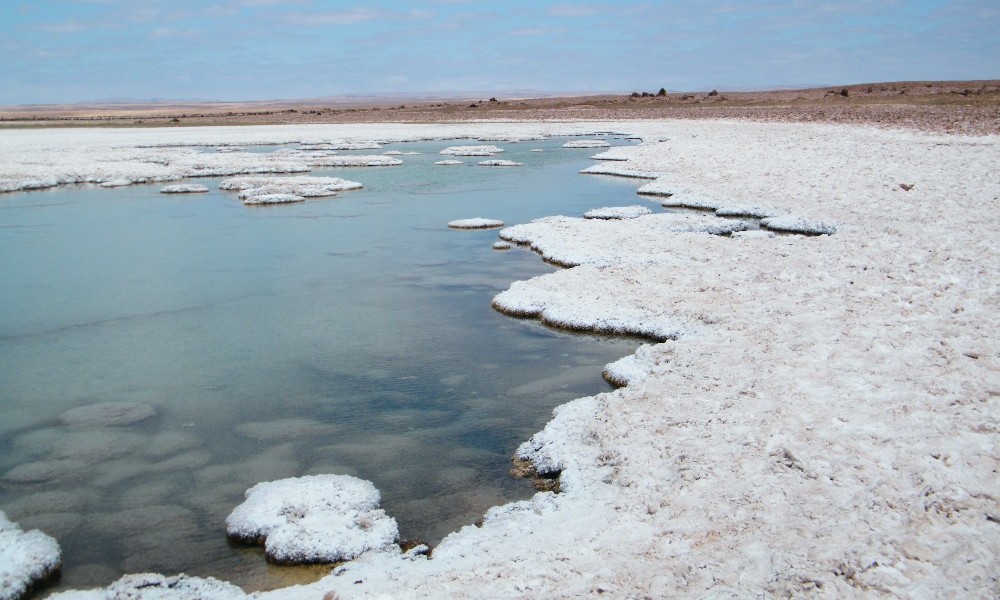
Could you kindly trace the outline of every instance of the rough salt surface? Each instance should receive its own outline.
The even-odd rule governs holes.
[[[465,156],[489,156],[498,153],[504,152],[504,150],[494,145],[471,145],[467,146],[457,146],[447,147],[438,153],[442,155]]]
[[[450,221],[448,227],[456,229],[477,229],[498,228],[504,226],[504,222],[500,220],[484,218],[469,218]]]
[[[302,201],[306,198],[328,197],[334,196],[340,191],[358,189],[362,187],[360,183],[335,177],[294,176],[296,177],[236,177],[223,180],[219,187],[224,190],[237,190],[244,204],[276,204]]]
[[[459,165],[465,164],[464,161],[458,160],[441,160],[434,163],[436,165],[448,166]]]
[[[337,155],[335,156],[321,156],[308,160],[309,166],[338,167],[368,167],[397,166],[403,164],[403,161],[390,156],[378,155]]]
[[[584,218],[591,219],[632,219],[653,213],[648,207],[637,205],[631,205],[633,206],[604,207],[590,210],[584,213]]]
[[[806,234],[832,234],[836,232],[836,226],[831,223],[826,222],[802,215],[782,215],[784,216],[769,217],[761,220],[761,225],[766,228],[781,231]]]
[[[654,179],[658,176],[656,172],[625,168],[619,165],[605,164],[598,164],[581,170],[580,173],[585,174],[606,175],[629,178],[648,179]]]
[[[205,186],[196,184],[179,184],[177,185],[173,185],[165,186],[160,189],[160,193],[169,194],[205,193],[209,191],[209,188]]]
[[[486,160],[477,162],[477,165],[482,166],[503,167],[507,167],[522,166],[524,163],[508,160]]]
[[[56,540],[38,530],[24,531],[15,523],[9,520],[4,512],[0,510],[0,600],[16,600],[24,596],[36,584],[43,581],[55,573],[61,567],[61,550]]]
[[[348,560],[369,551],[388,551],[394,548],[398,533],[396,522],[379,509],[380,494],[370,482],[346,475],[314,475],[260,483],[247,490],[245,502],[232,511],[226,520],[227,532],[231,537],[253,543],[263,543],[267,557],[280,563],[329,563]]]
[[[305,197],[293,194],[281,193],[263,193],[256,195],[250,195],[242,198],[243,205],[250,206],[277,205],[300,203],[305,201]]]
[[[595,139],[591,140],[579,140],[567,142],[562,145],[563,148],[590,148],[609,147],[610,145],[607,141],[599,139]]]
[[[61,600],[243,600],[251,597],[238,587],[223,581],[212,578],[190,577],[184,574],[173,576],[148,573],[125,575],[105,589],[78,591],[71,591],[55,594],[51,598]]]

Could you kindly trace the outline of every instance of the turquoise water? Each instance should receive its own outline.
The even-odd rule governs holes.
[[[512,282],[554,270],[528,250],[493,251],[496,231],[454,231],[445,227],[449,220],[471,217],[500,218],[511,224],[553,214],[579,215],[592,207],[638,204],[634,181],[577,174],[596,150],[560,149],[564,139],[497,145],[523,168],[475,167],[484,157],[465,157],[466,166],[433,166],[444,146],[478,142],[444,141],[390,144],[368,155],[390,150],[423,152],[396,167],[315,170],[311,175],[332,175],[362,182],[366,188],[296,205],[245,208],[233,193],[217,190],[219,179],[196,179],[214,191],[190,196],[159,195],[160,184],[110,189],[83,186],[0,196],[0,506],[14,520],[57,536],[64,550],[64,571],[57,589],[107,584],[125,572],[150,571],[218,576],[250,589],[265,589],[316,576],[316,571],[268,566],[260,550],[227,543],[223,520],[255,482],[318,473],[349,473],[375,482],[388,513],[398,519],[402,536],[435,542],[448,533],[473,522],[490,506],[531,496],[531,484],[506,477],[510,457],[517,445],[544,426],[554,405],[609,389],[600,376],[601,366],[635,350],[636,340],[565,333],[494,312],[489,300]],[[142,403],[156,408],[156,416],[133,425],[90,429],[64,427],[58,416],[71,408],[107,401]],[[27,483],[10,474],[26,463],[44,474]]]

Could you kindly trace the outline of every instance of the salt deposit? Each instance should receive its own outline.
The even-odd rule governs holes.
[[[276,205],[298,203],[305,201],[304,197],[295,194],[277,193],[265,194],[243,197],[242,199],[243,204],[249,206]]]
[[[403,155],[403,152],[395,150],[392,150],[381,153],[384,155],[387,156]]]
[[[167,576],[156,574],[144,573],[124,576],[105,589],[65,592],[54,595],[50,598],[61,600],[243,600],[251,597],[236,586],[210,577],[206,578],[190,577],[186,575]]]
[[[629,158],[619,155],[612,151],[607,151],[589,157],[593,160],[614,161],[627,161]]]
[[[629,178],[648,179],[654,179],[658,176],[656,172],[625,168],[617,165],[599,164],[581,170],[580,173],[585,174],[606,175]]]
[[[4,512],[0,510],[0,600],[16,600],[26,595],[34,585],[43,581],[58,571],[61,565],[61,550],[56,540],[38,530],[24,531],[15,523],[9,520]]]
[[[129,425],[143,421],[155,415],[156,411],[152,406],[131,402],[106,402],[87,405],[68,410],[60,415],[60,419],[64,425],[78,427],[105,427]]]
[[[343,141],[337,142],[318,144],[300,144],[299,149],[307,151],[325,150],[332,151],[371,150],[382,148],[377,142],[361,141]]]
[[[543,149],[538,148],[534,149],[531,149],[530,152],[539,153],[537,152],[542,152],[546,151]]]
[[[492,244],[492,248],[496,250],[508,250],[511,248],[511,244],[501,241],[499,241]]]
[[[715,209],[715,213],[720,216],[743,217],[747,217],[762,218],[779,216],[785,214],[788,210],[758,205],[738,204],[721,205]]]
[[[364,186],[360,183],[336,177],[297,176],[291,177],[261,177],[236,177],[223,180],[218,187],[224,190],[238,190],[242,199],[271,194],[280,194],[300,196],[304,198],[310,198],[334,196],[340,191],[360,189]]]
[[[595,139],[591,140],[579,140],[567,142],[562,145],[563,148],[579,149],[582,148],[590,148],[609,147],[610,145],[607,141],[599,139]]]
[[[263,543],[268,558],[280,563],[331,563],[350,559],[369,551],[399,551],[394,544],[398,536],[397,523],[379,508],[380,494],[370,482],[345,475],[315,475],[257,484],[246,492],[246,500],[226,518],[227,532],[231,537],[251,543]]]
[[[481,166],[502,167],[507,167],[522,166],[524,163],[508,160],[486,160],[477,162],[477,165]]]
[[[785,215],[783,216],[769,217],[761,220],[761,226],[774,230],[806,234],[833,234],[836,230],[836,226],[810,217],[799,215]]]
[[[436,165],[449,166],[465,164],[464,161],[458,160],[441,160],[434,163]]]
[[[650,209],[644,206],[636,205],[631,206],[609,207],[604,207],[590,210],[584,213],[584,218],[591,219],[631,219],[653,213]]]
[[[469,218],[450,221],[448,227],[456,229],[479,229],[498,228],[504,226],[504,222],[500,220],[484,218]]]
[[[306,160],[310,166],[336,167],[371,167],[394,166],[403,164],[403,161],[389,156],[375,155],[340,155],[336,156],[322,156]]]
[[[489,156],[498,153],[504,152],[504,150],[494,145],[471,145],[467,146],[457,146],[447,147],[438,153],[442,155],[465,156]]]
[[[192,184],[179,184],[177,185],[173,185],[165,186],[160,189],[160,193],[169,194],[180,194],[201,193],[205,193],[209,191],[208,187],[202,185]]]
[[[498,134],[496,135],[489,135],[479,136],[477,139],[484,142],[501,142],[518,143],[526,141],[539,141],[547,139],[547,137],[543,135],[534,135],[530,134],[520,135]]]

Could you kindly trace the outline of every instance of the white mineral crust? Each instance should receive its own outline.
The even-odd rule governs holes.
[[[477,229],[498,228],[504,226],[504,222],[500,220],[476,217],[478,218],[471,218],[455,220],[449,222],[448,227],[456,229]]]
[[[647,207],[639,205],[632,205],[630,206],[605,207],[589,210],[584,213],[584,218],[591,219],[631,219],[650,214],[652,211]]]
[[[59,545],[56,540],[38,530],[24,531],[15,523],[9,520],[4,512],[0,510],[0,600],[16,600],[22,597],[37,583],[47,578],[61,567],[61,553]]]
[[[600,139],[591,139],[589,140],[579,140],[567,142],[562,145],[563,148],[570,148],[574,149],[585,148],[590,148],[609,147],[610,145],[607,141]]]
[[[498,153],[504,152],[504,150],[494,145],[470,145],[466,146],[457,146],[447,147],[438,153],[442,155],[465,156],[489,156]]]
[[[477,165],[481,166],[502,167],[507,167],[522,166],[524,163],[508,160],[501,160],[495,159],[493,160],[486,160],[477,162]]]

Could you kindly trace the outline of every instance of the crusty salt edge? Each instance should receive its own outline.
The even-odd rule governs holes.
[[[607,164],[598,164],[581,170],[580,173],[584,174],[603,175],[622,177],[626,178],[649,179],[654,179],[658,177],[657,173],[649,171],[645,171],[625,168],[617,165]]]
[[[448,227],[456,229],[481,229],[498,228],[504,226],[504,222],[496,219],[481,218],[477,218],[461,219],[448,222]]]
[[[522,166],[524,163],[508,160],[486,160],[477,162],[477,165],[481,166],[504,167],[509,167]]]
[[[9,520],[4,512],[0,510],[0,600],[17,600],[25,596],[37,585],[54,575],[61,567],[61,550],[58,541],[38,530],[23,531],[20,526]]]
[[[589,210],[584,213],[584,218],[591,219],[631,219],[646,215],[652,212],[648,207],[637,205],[631,206],[605,207]]]

